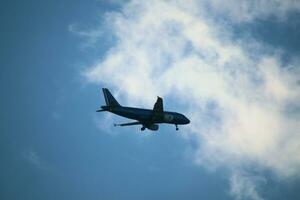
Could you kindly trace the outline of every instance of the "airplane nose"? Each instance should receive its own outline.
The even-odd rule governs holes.
[[[179,124],[189,124],[190,122],[190,120],[185,116],[181,114],[175,119],[177,120],[176,123]]]
[[[185,121],[187,125],[188,123],[189,125],[190,121],[189,119],[185,117]]]
[[[190,122],[190,121],[187,117],[183,116],[183,120],[184,124],[189,124]]]

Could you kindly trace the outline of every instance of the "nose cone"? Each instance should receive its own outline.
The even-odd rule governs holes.
[[[185,124],[189,124],[190,122],[190,120],[185,116],[183,114],[177,113],[175,116],[173,123],[176,124],[183,124],[181,125]]]
[[[190,120],[186,117],[184,115],[184,122],[185,124],[189,124],[190,122]]]
[[[189,124],[190,122],[190,121],[186,116],[182,115],[181,116],[180,118],[182,119],[180,120],[182,124]]]

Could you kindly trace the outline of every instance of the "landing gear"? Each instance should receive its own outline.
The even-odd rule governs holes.
[[[176,128],[176,131],[180,130],[179,129],[177,124],[175,124]]]
[[[145,129],[144,125],[141,129],[141,131],[144,131]]]

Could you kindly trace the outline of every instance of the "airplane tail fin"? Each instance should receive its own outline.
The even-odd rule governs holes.
[[[110,107],[116,107],[121,106],[113,96],[107,88],[102,88],[104,97],[105,99],[106,105]]]

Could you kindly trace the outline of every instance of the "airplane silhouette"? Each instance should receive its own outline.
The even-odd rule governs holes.
[[[178,125],[190,124],[190,120],[182,114],[176,112],[172,112],[164,111],[163,106],[163,99],[160,97],[158,97],[153,109],[146,109],[130,107],[121,106],[113,96],[107,88],[102,88],[106,104],[105,106],[101,106],[101,109],[96,111],[98,112],[107,111],[126,118],[137,120],[137,121],[127,123],[119,124],[114,124],[114,126],[125,126],[138,125],[142,125],[141,131],[144,131],[146,128],[153,131],[157,131],[159,128],[159,123],[175,124],[177,131],[178,129]]]

